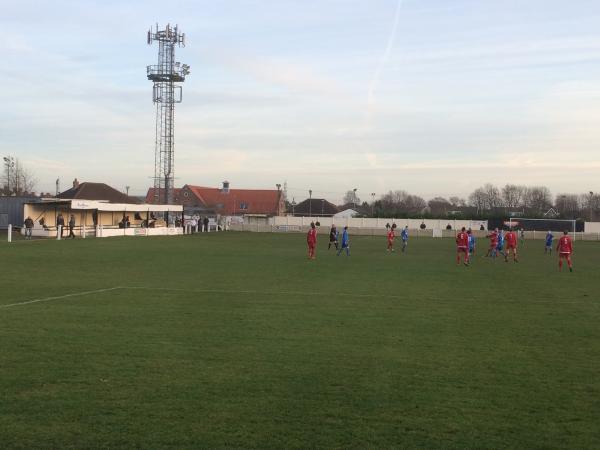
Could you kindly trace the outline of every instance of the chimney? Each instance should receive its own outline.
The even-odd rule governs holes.
[[[80,184],[78,180],[77,179],[76,177],[73,181],[73,189],[74,189],[78,188]]]
[[[229,193],[229,185],[230,185],[229,181],[223,181],[222,184],[222,192],[225,193]]]

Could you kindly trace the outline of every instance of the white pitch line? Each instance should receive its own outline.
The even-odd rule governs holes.
[[[55,296],[37,299],[30,300],[22,302],[15,303],[3,305],[0,305],[0,309],[30,304],[42,302],[46,302],[50,301],[63,299],[73,297],[89,295],[97,293],[112,291],[118,289],[122,289],[122,287],[112,287],[110,288],[106,288],[89,291],[76,292],[59,296]]]

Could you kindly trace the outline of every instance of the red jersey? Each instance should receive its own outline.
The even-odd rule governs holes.
[[[505,236],[505,240],[507,244],[508,247],[512,248],[516,248],[518,240],[516,232],[510,231],[508,232],[507,232]]]
[[[490,239],[490,245],[496,246],[497,244],[498,239],[498,235],[496,231],[495,231],[490,234],[486,236]]]
[[[391,242],[394,241],[395,237],[395,232],[392,230],[390,230],[387,235],[387,240]]]
[[[457,235],[456,239],[457,247],[460,248],[468,248],[468,234],[465,232],[460,231]]]
[[[315,228],[310,228],[307,235],[307,241],[308,245],[315,245],[317,240],[317,233]]]
[[[570,236],[566,235],[563,235],[559,240],[558,245],[558,249],[559,253],[564,254],[571,254],[573,250],[572,245],[572,240]]]

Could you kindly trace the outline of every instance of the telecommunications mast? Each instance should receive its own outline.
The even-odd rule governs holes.
[[[173,28],[168,24],[163,30],[159,30],[157,23],[155,31],[151,28],[147,35],[147,42],[149,46],[154,41],[158,41],[158,64],[147,66],[147,78],[153,82],[153,101],[156,105],[155,167],[154,174],[154,202],[168,204],[173,203],[174,173],[174,104],[182,102],[182,86],[175,84],[183,82],[189,73],[189,66],[175,61],[175,46],[185,46],[185,34],[179,32],[177,25]]]

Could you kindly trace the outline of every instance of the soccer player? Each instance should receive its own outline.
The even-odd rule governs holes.
[[[551,231],[548,231],[545,238],[545,254],[551,254],[552,250],[552,246],[554,237]]]
[[[474,255],[476,246],[476,239],[470,228],[467,231],[468,238],[469,252],[469,258],[471,262]]]
[[[330,230],[329,239],[328,250],[331,248],[332,244],[334,245],[336,250],[338,249],[338,233],[337,229],[335,225],[332,225]]]
[[[496,257],[498,253],[499,253],[505,257],[505,260],[507,256],[504,251],[505,239],[504,235],[502,230],[499,230],[497,237],[497,243],[496,250],[494,253],[494,258]]]
[[[409,237],[408,230],[408,226],[405,226],[401,233],[402,245],[402,252],[404,253],[407,247]]]
[[[464,254],[464,265],[467,266],[469,265],[469,253],[468,249],[469,245],[468,240],[468,235],[465,230],[465,227],[462,227],[461,231],[457,235],[456,239],[457,249],[457,257],[456,255],[457,264],[460,264],[461,258],[461,253]]]
[[[566,259],[570,272],[573,272],[571,257],[573,250],[571,237],[568,235],[568,231],[566,229],[563,236],[559,240],[557,247],[557,251],[559,254],[559,271],[562,271],[563,259]]]
[[[520,230],[520,240],[521,245],[524,245],[525,239],[525,231],[522,227]]]
[[[316,257],[316,255],[317,233],[315,225],[313,221],[310,226],[307,236],[308,254],[308,258],[314,260]]]
[[[505,255],[505,261],[508,262],[508,257],[512,252],[513,260],[514,262],[518,262],[517,250],[517,246],[518,240],[517,234],[512,228],[506,233],[505,238],[507,250]]]
[[[494,256],[497,247],[498,241],[498,228],[495,229],[495,230],[486,236],[486,237],[490,239],[490,245],[486,254],[485,257]]]
[[[346,226],[345,225],[342,236],[342,241],[341,246],[337,253],[338,257],[345,248],[346,251],[347,256],[350,256],[349,246],[349,242],[348,227]]]
[[[387,251],[389,252],[393,252],[395,251],[393,247],[395,238],[395,233],[396,225],[395,223],[388,229],[387,238]]]

